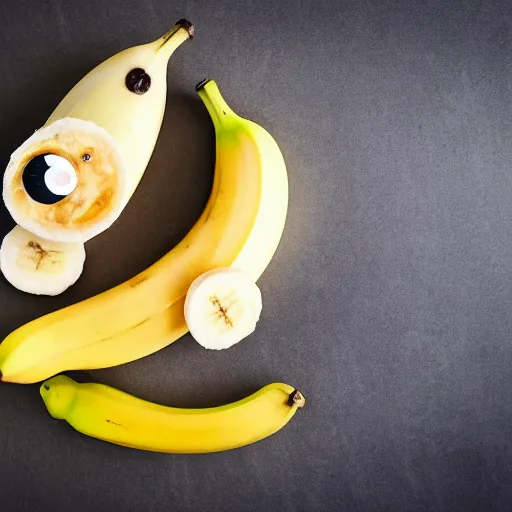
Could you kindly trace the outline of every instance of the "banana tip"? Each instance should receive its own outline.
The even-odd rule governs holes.
[[[296,390],[295,390],[290,394],[289,399],[289,401],[290,405],[294,405],[298,408],[300,408],[304,407],[306,401],[304,396],[300,391]]]
[[[202,89],[203,89],[206,84],[212,80],[210,79],[205,79],[203,80],[197,84],[195,88],[196,92],[197,92]]]
[[[181,19],[175,24],[183,28],[188,32],[190,39],[194,39],[195,29],[193,25],[190,21],[189,21],[185,19]]]

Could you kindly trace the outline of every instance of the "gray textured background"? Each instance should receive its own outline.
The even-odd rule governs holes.
[[[171,60],[168,106],[158,146],[140,188],[115,226],[89,243],[86,269],[78,284],[57,299],[24,295],[0,280],[0,336],[42,314],[105,290],[144,269],[178,242],[199,215],[209,193],[214,156],[213,127],[193,88],[204,76],[215,78],[233,109],[265,126],[279,141],[289,168],[290,205],[288,222],[275,259],[260,281],[265,307],[256,334],[227,352],[207,353],[188,336],[159,353],[130,365],[94,372],[95,378],[148,399],[184,407],[218,405],[247,395],[270,381],[282,380],[302,389],[309,405],[275,436],[241,450],[203,456],[177,456],[139,452],[95,441],[50,418],[38,396],[38,386],[0,385],[0,500],[2,511],[236,511],[507,511],[511,509],[512,351],[510,340],[512,301],[512,191],[511,154],[512,4],[504,1],[239,1],[93,0],[78,2],[32,1],[0,3],[0,165],[4,167],[11,152],[39,127],[67,91],[91,68],[120,49],[156,38],[182,16],[196,24],[196,39],[183,45]],[[0,236],[14,225],[2,208]]]

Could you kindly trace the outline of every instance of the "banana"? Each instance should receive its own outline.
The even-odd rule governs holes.
[[[190,332],[196,341],[206,348],[219,350],[229,348],[251,334],[255,330],[262,308],[262,299],[260,290],[252,278],[239,269],[230,267],[214,269],[204,273],[191,284],[185,300],[184,311],[185,319]]]
[[[127,183],[125,202],[131,197],[142,177],[154,149],[161,127],[164,115],[167,95],[167,68],[170,57],[181,44],[194,36],[194,27],[188,20],[180,19],[170,31],[155,41],[124,50],[106,60],[91,71],[66,95],[47,120],[45,127],[64,117],[76,118],[91,121],[103,128],[113,137],[126,165]]]
[[[127,175],[123,159],[112,137],[108,132],[89,121],[67,118],[56,121],[46,128],[37,131],[12,155],[4,176],[3,199],[14,220],[25,229],[43,238],[64,243],[82,243],[108,228],[119,216],[124,201]]]
[[[85,253],[84,244],[80,243],[73,244],[69,243],[65,244],[40,238],[17,225],[5,236],[0,249],[0,268],[10,283],[20,290],[34,294],[55,295],[59,294],[76,282],[82,272],[85,259]]]
[[[277,432],[289,422],[299,408],[304,407],[305,399],[301,393],[287,384],[275,383],[268,385],[246,398],[231,404],[207,409],[181,409],[164,406],[146,401],[106,385],[93,383],[79,384],[63,374],[44,382],[40,388],[42,398],[51,416],[57,419],[64,420],[76,430],[88,436],[111,443],[139,450],[170,453],[209,453],[239,448],[263,439]]]
[[[88,152],[89,146],[96,141],[78,140],[74,145],[61,147],[59,137],[60,130],[52,127],[56,122],[82,120],[97,127],[105,139],[108,133],[111,149],[122,156],[126,184],[124,192],[123,203],[127,202],[140,182],[154,149],[160,131],[165,109],[167,93],[167,67],[170,57],[183,42],[193,37],[194,29],[191,23],[180,19],[169,32],[155,41],[126,49],[104,61],[82,78],[70,91],[50,115],[42,129],[37,131],[29,140],[35,138],[41,150],[61,153],[75,165],[82,156],[96,157]],[[4,196],[13,193],[10,188],[19,189],[19,181],[13,179],[22,173],[26,163],[38,153],[37,145],[24,143],[14,154],[8,167],[9,172],[4,181]],[[17,201],[7,201],[7,206],[16,223],[22,225],[25,216],[18,206],[21,201],[21,194]],[[86,162],[99,172],[102,165],[102,160],[92,158]],[[24,200],[28,202],[36,200],[25,194]],[[97,148],[96,158],[100,156],[104,148]],[[86,239],[91,237],[91,233],[84,233]],[[80,226],[77,222],[76,229],[79,233]],[[68,241],[86,241],[73,239]]]
[[[197,89],[212,118],[216,134],[216,163],[212,191],[204,211],[192,229],[179,244],[153,265],[128,281],[89,299],[34,320],[12,332],[0,345],[0,370],[4,381],[33,384],[66,370],[103,368],[123,364],[154,353],[183,336],[188,330],[184,314],[185,297],[193,281],[207,271],[221,267],[239,268],[256,282],[272,258],[280,240],[285,223],[288,201],[288,184],[285,163],[277,144],[270,134],[260,126],[235,114],[224,101],[215,82],[211,80],[198,84]]]
[[[3,198],[7,208],[16,223],[41,238],[66,243],[83,243],[107,229],[117,219],[141,180],[153,151],[160,131],[165,108],[167,91],[167,64],[174,51],[185,41],[193,36],[194,28],[187,20],[180,20],[167,34],[152,42],[126,49],[111,57],[92,70],[75,85],[56,108],[43,126],[33,134],[12,154],[3,178]],[[35,283],[33,287],[29,283],[24,285],[25,291],[45,288]],[[28,273],[25,280],[37,279],[36,275]],[[17,269],[18,279],[22,276]],[[9,280],[9,272],[4,276]]]

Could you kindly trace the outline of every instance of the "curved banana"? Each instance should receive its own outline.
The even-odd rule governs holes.
[[[161,127],[165,110],[167,94],[167,70],[169,59],[180,45],[194,36],[194,27],[189,21],[181,19],[166,34],[154,41],[126,49],[105,60],[86,75],[69,91],[47,120],[45,127],[62,118],[72,118],[90,121],[103,128],[111,135],[125,161],[127,176],[127,193],[126,201],[130,198],[141,179],[153,152]]]
[[[298,409],[306,403],[302,394],[287,384],[275,383],[266,386],[243,400],[224,406],[202,409],[181,409],[168,407],[149,402],[102,384],[80,384],[62,374],[42,383],[40,390],[41,395],[48,410],[52,417],[65,420],[77,431],[94,438],[131,448],[150,451],[173,453],[206,453],[228,450],[244,446],[268,437],[286,425]]]
[[[12,154],[3,178],[3,199],[8,210],[17,224],[37,237],[53,242],[82,244],[105,230],[116,221],[134,192],[144,173],[160,132],[167,97],[167,64],[174,51],[186,40],[193,36],[193,27],[187,20],[180,20],[167,34],[153,42],[129,48],[111,57],[92,70],[73,87],[50,116],[45,125],[34,133]],[[73,273],[66,266],[73,267],[73,262],[61,257],[60,272],[49,272],[43,267],[30,267],[16,259],[8,259],[3,254],[1,270],[8,281],[21,290],[29,293],[54,295],[63,291],[77,280],[68,278]],[[15,236],[5,239],[0,252],[31,254],[26,246],[18,244]],[[55,286],[51,285],[50,277],[54,278]]]
[[[23,383],[38,382],[65,370],[105,368],[129,362],[156,352],[183,336],[188,330],[184,315],[184,303],[188,288],[197,277],[213,268],[231,266],[241,269],[257,280],[270,261],[278,245],[284,227],[288,201],[288,184],[285,164],[277,143],[262,127],[235,114],[224,101],[214,81],[204,81],[196,87],[212,118],[216,133],[216,164],[212,192],[204,211],[188,235],[170,252],[150,267],[130,280],[94,297],[34,320],[11,333],[0,345],[0,372],[4,381]]]
[[[165,110],[167,91],[167,64],[175,50],[185,41],[193,37],[194,31],[193,25],[188,20],[179,20],[170,31],[155,41],[126,49],[111,57],[96,67],[71,89],[47,120],[45,127],[61,118],[68,117],[91,121],[103,128],[113,137],[119,150],[124,158],[127,169],[127,201],[133,193],[143,175],[154,149],[161,127]]]
[[[50,227],[55,231],[51,239],[57,240],[59,233],[54,222],[56,214],[45,215],[47,209],[50,214],[59,206],[47,203],[46,211],[39,207],[37,218],[28,217],[26,202],[33,208],[35,203],[41,204],[38,198],[28,197],[18,177],[31,159],[50,153],[56,153],[70,161],[81,179],[91,181],[92,177],[84,176],[78,165],[84,166],[81,158],[86,156],[87,167],[99,172],[104,164],[100,158],[113,160],[111,153],[119,154],[122,160],[122,166],[114,159],[116,171],[123,174],[123,192],[122,209],[140,182],[154,149],[161,127],[165,109],[167,93],[167,67],[170,57],[181,44],[193,36],[194,31],[192,23],[181,19],[167,34],[152,42],[126,49],[104,61],[82,78],[63,99],[50,116],[43,127],[35,132],[12,156],[4,182],[4,200],[15,221],[30,231],[32,227],[23,224],[30,223],[34,229],[46,228],[45,233],[33,232],[41,236],[47,235]],[[76,139],[70,139],[66,146],[61,137],[64,127],[50,128],[58,122],[70,127],[68,131],[76,130]],[[61,239],[57,241],[86,241],[76,239],[79,235],[74,233],[74,240]],[[87,197],[88,191],[82,187],[80,197]],[[75,223],[76,229],[84,223],[81,217]],[[91,144],[97,155],[90,153]],[[44,183],[38,183],[39,188],[44,187]],[[80,131],[85,129],[87,138]]]

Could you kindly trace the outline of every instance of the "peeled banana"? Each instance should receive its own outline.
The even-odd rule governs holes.
[[[105,385],[93,383],[79,384],[63,374],[44,382],[40,388],[40,393],[51,416],[66,421],[76,430],[88,436],[119,445],[142,450],[172,453],[204,453],[228,450],[244,446],[261,440],[275,433],[287,424],[299,408],[304,407],[305,399],[301,393],[287,384],[275,383],[266,386],[243,400],[224,406],[202,409],[182,409],[167,407],[146,401]]]
[[[83,243],[107,229],[117,219],[141,180],[159,135],[165,109],[167,90],[167,64],[174,51],[185,41],[193,36],[193,27],[187,20],[180,20],[166,35],[152,42],[127,49],[111,57],[92,70],[73,87],[50,116],[45,124],[30,137],[12,154],[3,178],[3,199],[13,219],[26,230],[43,239],[65,243]],[[38,277],[47,278],[42,272],[30,272],[23,278],[23,266],[3,274],[14,286],[31,293],[37,293],[45,287],[39,286]],[[62,281],[70,272],[62,266]],[[12,274],[19,276],[16,281],[9,280]]]
[[[184,309],[187,293],[194,280],[206,272],[221,267],[233,267],[243,271],[256,281],[268,265],[279,243],[285,223],[288,201],[288,185],[285,163],[277,144],[270,134],[260,126],[235,114],[223,99],[215,82],[209,79],[198,85],[197,89],[212,118],[216,134],[216,161],[213,188],[204,212],[186,237],[166,255],[146,270],[124,283],[96,296],[30,322],[11,333],[0,345],[0,370],[4,381],[23,383],[38,382],[65,370],[104,368],[129,362],[156,352],[183,336],[188,330]]]

